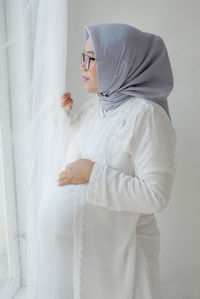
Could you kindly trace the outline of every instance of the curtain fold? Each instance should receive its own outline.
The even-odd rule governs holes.
[[[61,106],[61,95],[67,90],[66,77],[67,55],[68,19],[68,1],[64,0],[32,0],[28,1],[19,1],[12,6],[11,0],[6,3],[6,12],[7,24],[9,27],[9,17],[14,14],[16,22],[16,29],[10,33],[7,26],[7,39],[1,42],[1,55],[7,53],[12,53],[15,64],[17,61],[17,54],[21,52],[24,59],[23,64],[17,65],[14,73],[10,74],[9,80],[14,82],[21,78],[16,99],[14,97],[14,88],[12,93],[12,84],[10,84],[11,91],[9,100],[14,107],[20,104],[21,112],[21,118],[25,120],[17,127],[13,128],[12,135],[7,137],[4,142],[20,143],[19,149],[27,148],[26,154],[23,162],[26,166],[27,185],[26,192],[26,253],[27,299],[37,299],[37,259],[39,243],[38,236],[38,214],[41,201],[45,196],[48,183],[52,180],[57,180],[65,159],[69,142],[69,130],[71,121],[69,108],[63,109]],[[22,79],[20,67],[24,70],[25,75]],[[8,97],[3,96],[0,100],[7,101]],[[14,109],[12,117],[16,117]],[[20,115],[16,116],[19,120]]]
[[[57,180],[59,172],[64,162],[67,150],[68,141],[67,134],[67,129],[70,125],[70,119],[60,105],[59,99],[61,95],[66,89],[67,40],[67,1],[63,0],[56,0],[44,1],[39,1],[36,28],[34,50],[33,75],[31,87],[32,91],[31,112],[31,116],[32,124],[30,130],[30,135],[31,153],[29,170],[31,170],[30,185],[28,200],[27,213],[27,283],[28,299],[37,299],[38,275],[37,263],[38,255],[39,241],[38,214],[41,201],[45,196],[48,184],[52,179]],[[53,257],[48,256],[49,260],[53,260]],[[49,253],[54,251],[49,249]]]

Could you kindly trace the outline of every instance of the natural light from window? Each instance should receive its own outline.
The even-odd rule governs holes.
[[[1,131],[0,134],[0,288],[3,286],[8,278],[8,261],[7,246],[6,227],[6,219],[5,212],[4,199],[4,195],[3,172],[2,153],[2,152]]]

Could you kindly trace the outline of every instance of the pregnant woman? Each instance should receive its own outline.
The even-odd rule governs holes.
[[[37,299],[160,299],[160,284],[159,263],[160,235],[155,215],[164,209],[169,201],[175,175],[175,158],[176,134],[172,124],[167,101],[167,97],[173,88],[173,76],[166,47],[161,37],[138,29],[130,25],[118,23],[106,23],[102,24],[84,26],[85,48],[81,54],[82,62],[80,67],[87,92],[97,94],[88,100],[71,120],[71,137],[67,157],[56,183],[51,181],[46,197],[41,204],[39,217],[40,239],[38,257],[38,274]],[[69,106],[71,112],[73,102],[70,92],[63,94],[63,107]]]

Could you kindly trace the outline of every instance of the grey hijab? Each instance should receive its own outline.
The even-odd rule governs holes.
[[[161,105],[165,110],[171,120],[168,106],[167,97],[173,88],[173,76],[167,50],[164,41],[160,36],[145,32],[127,24],[117,23],[102,23],[104,24],[88,25],[84,25],[84,31],[85,43],[89,36],[94,50],[96,60],[98,87],[99,91],[98,95],[101,106],[108,111],[116,108],[133,96],[153,101]]]

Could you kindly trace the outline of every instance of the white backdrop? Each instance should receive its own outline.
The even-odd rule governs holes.
[[[177,172],[171,199],[166,209],[157,215],[161,238],[161,249],[160,258],[163,299],[200,299],[200,219],[199,215],[200,205],[199,187],[200,151],[200,140],[198,131],[200,127],[200,93],[199,89],[200,71],[200,36],[199,32],[200,24],[200,2],[196,0],[187,1],[173,0],[164,1],[154,0],[150,1],[140,0],[134,1],[129,0],[117,1],[111,0],[107,1],[103,0],[99,1],[86,0],[81,2],[69,0],[68,66],[67,73],[67,82],[74,101],[73,114],[78,108],[81,103],[94,94],[88,94],[82,80],[80,68],[80,53],[84,47],[83,25],[108,22],[118,22],[130,24],[142,30],[154,33],[163,37],[166,43],[174,75],[174,88],[168,99],[172,119],[177,135],[177,147],[176,154]]]

